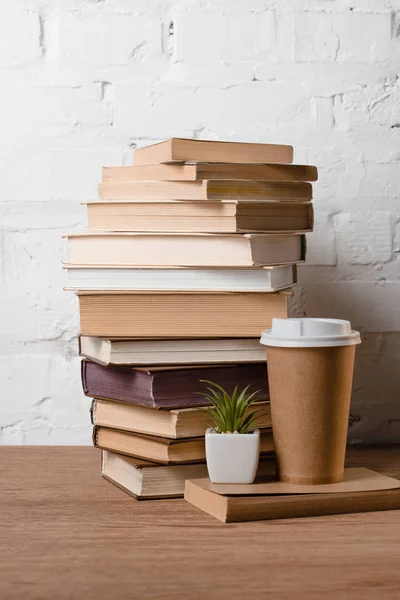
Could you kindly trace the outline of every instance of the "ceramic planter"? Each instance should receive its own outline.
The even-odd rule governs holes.
[[[208,429],[205,436],[206,454],[206,458],[208,471],[211,482],[216,483],[223,483],[248,484],[253,482],[255,478],[259,461],[260,443],[260,433],[258,429],[251,433],[241,434],[227,434],[217,433],[212,429]]]

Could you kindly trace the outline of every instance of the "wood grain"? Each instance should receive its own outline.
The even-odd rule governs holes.
[[[99,476],[100,453],[92,448],[2,447],[0,451],[0,599],[5,600],[57,600],[126,598],[164,600],[180,597],[189,600],[224,598],[231,600],[277,598],[285,600],[343,599],[350,600],[397,599],[400,585],[398,562],[400,542],[400,511],[224,525],[181,500],[137,502]],[[400,478],[400,447],[387,447],[352,447],[348,453],[348,466],[366,466]]]

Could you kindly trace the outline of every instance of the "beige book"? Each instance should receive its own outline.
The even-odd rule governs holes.
[[[305,239],[303,235],[257,234],[179,234],[86,232],[68,235],[68,263],[80,265],[150,266],[215,267],[243,267],[280,265],[302,262],[305,257]]]
[[[262,482],[250,485],[212,484],[208,478],[185,482],[185,499],[193,505],[223,522],[232,522],[305,517],[386,510],[400,509],[400,481],[365,468],[345,468],[344,480],[338,483],[319,485],[298,485],[282,483],[271,477]]]
[[[229,180],[204,180],[202,181],[140,181],[118,182],[101,182],[98,186],[99,197],[106,200],[133,199],[138,199],[142,201],[150,201],[155,199],[176,200],[225,200],[234,199],[293,201],[310,201],[312,197],[312,184],[307,182],[280,181],[276,182]]]
[[[127,493],[139,500],[166,498],[183,497],[184,493],[185,480],[207,477],[207,467],[204,462],[198,463],[175,465],[165,465],[117,454],[106,450],[102,450],[102,464],[101,473],[103,477]],[[270,455],[262,455],[260,459],[257,475],[257,479],[264,478],[275,469],[275,462]]]
[[[286,145],[234,142],[228,142],[172,138],[165,141],[134,150],[134,164],[139,165],[159,163],[168,163],[192,161],[203,162],[262,163],[291,163],[293,159],[293,147]]]
[[[171,365],[194,364],[235,364],[265,361],[265,348],[259,344],[259,338],[229,339],[186,339],[164,340],[144,340],[107,339],[91,336],[81,336],[79,340],[80,355],[93,361],[107,366],[112,365]]]
[[[272,293],[189,293],[121,292],[78,292],[80,314],[81,334],[87,336],[141,338],[205,338],[254,337],[259,336],[261,331],[270,327],[273,317],[286,318],[288,293],[284,292]]]
[[[97,230],[159,232],[246,232],[263,231],[267,232],[284,231],[290,232],[294,231],[303,232],[312,230],[313,224],[313,208],[311,203],[267,202],[237,202],[233,201],[211,202],[207,203],[201,202],[172,201],[167,203],[147,203],[126,201],[122,202],[102,202],[87,202],[88,225],[90,229]]]
[[[211,419],[209,413],[203,408],[191,408],[167,410],[160,410],[132,404],[127,404],[104,399],[95,399],[92,403],[91,412],[93,425],[169,438],[175,439],[204,436]],[[259,402],[252,405],[251,410],[257,410],[257,417],[255,423],[255,427],[263,429],[271,427],[271,418],[269,402]]]
[[[316,166],[285,164],[241,164],[219,163],[187,163],[183,164],[164,164],[129,166],[103,168],[103,182],[123,182],[141,180],[178,181],[215,180],[221,179],[226,180],[274,181],[301,181],[312,182],[317,180],[318,175]]]
[[[205,438],[187,438],[176,440],[128,432],[102,427],[95,427],[93,433],[93,445],[104,450],[109,450],[120,454],[142,458],[147,460],[165,464],[198,462],[205,460]],[[273,442],[272,432],[268,430],[266,431],[261,431],[260,440],[260,453],[272,453],[274,449]]]

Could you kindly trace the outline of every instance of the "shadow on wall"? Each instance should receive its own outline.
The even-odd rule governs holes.
[[[300,282],[291,301],[290,316],[344,318],[350,320],[354,329],[361,330],[362,344],[357,348],[350,421],[349,438],[350,443],[381,443],[400,442],[400,332],[392,331],[399,321],[400,303],[390,312],[387,308],[387,297],[388,291],[385,286],[366,282],[316,282],[308,268],[300,269]]]

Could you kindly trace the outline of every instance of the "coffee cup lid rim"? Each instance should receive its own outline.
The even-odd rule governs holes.
[[[351,329],[351,325],[349,321],[334,319],[320,319],[303,318],[281,319],[273,318],[271,329],[263,331],[261,335],[260,343],[267,346],[284,347],[320,347],[347,346],[359,344],[361,341],[359,332]]]

